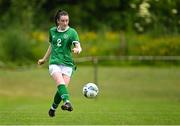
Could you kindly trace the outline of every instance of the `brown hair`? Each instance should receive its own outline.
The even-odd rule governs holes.
[[[57,23],[57,19],[58,21],[61,16],[66,16],[67,15],[68,16],[69,15],[66,11],[62,10],[58,10],[55,16],[55,21],[56,27],[58,24]]]

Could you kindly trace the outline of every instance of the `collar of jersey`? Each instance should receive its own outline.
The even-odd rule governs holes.
[[[64,32],[68,30],[69,28],[69,26],[67,26],[65,30],[62,30],[58,29],[58,28],[57,26],[57,31],[60,32]]]

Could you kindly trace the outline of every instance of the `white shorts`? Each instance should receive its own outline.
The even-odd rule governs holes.
[[[66,75],[70,77],[71,77],[73,71],[72,67],[69,67],[64,65],[60,65],[52,64],[53,65],[49,65],[49,72],[51,76],[56,72],[61,72],[61,73]]]

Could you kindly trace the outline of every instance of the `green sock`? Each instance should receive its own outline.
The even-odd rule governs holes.
[[[62,99],[61,98],[58,91],[57,91],[54,97],[54,101],[52,105],[53,109],[56,109],[60,103]]]
[[[67,89],[65,85],[64,84],[60,84],[57,88],[58,88],[58,92],[61,97],[61,98],[63,101],[64,102],[70,101],[69,100],[69,94]]]

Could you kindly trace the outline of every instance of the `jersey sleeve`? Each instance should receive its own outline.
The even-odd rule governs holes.
[[[52,41],[51,29],[50,31],[49,29],[49,43],[53,42]]]
[[[75,31],[77,30],[73,30],[72,38],[72,42],[71,40],[72,44],[79,43],[81,43],[79,41],[79,37],[77,32]]]

